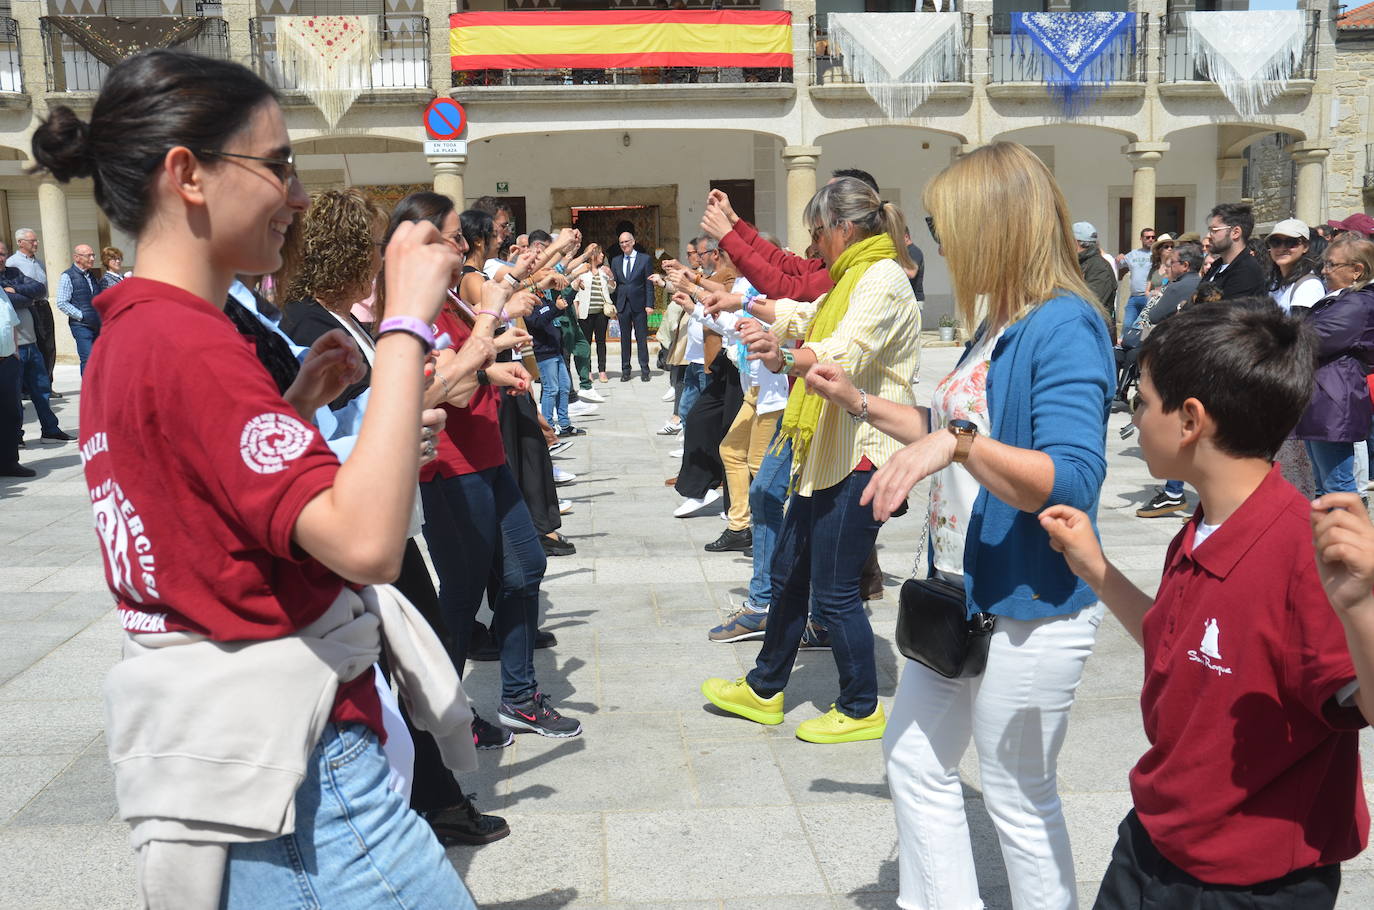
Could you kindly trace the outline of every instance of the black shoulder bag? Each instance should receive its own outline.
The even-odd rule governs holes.
[[[911,577],[903,585],[900,592],[896,632],[897,646],[903,655],[924,665],[947,679],[977,677],[985,668],[996,616],[982,611],[969,616],[964,588],[932,575],[924,553],[928,537],[928,522],[923,530],[921,543]],[[923,567],[928,577],[920,577]]]

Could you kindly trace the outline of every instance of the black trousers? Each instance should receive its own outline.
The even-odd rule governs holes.
[[[744,399],[739,372],[722,350],[711,365],[710,380],[683,421],[683,455],[675,489],[682,497],[700,499],[710,489],[720,486],[724,480],[724,469],[718,450]]]
[[[18,449],[21,438],[24,414],[22,397],[22,365],[16,353],[0,359],[0,465],[11,466],[19,463]]]
[[[436,811],[454,806],[462,800],[462,792],[452,773],[444,764],[438,747],[432,735],[419,729],[413,724],[409,712],[402,702],[401,713],[414,744],[415,754],[411,800],[411,807],[418,812]],[[452,647],[449,634],[440,613],[437,593],[420,549],[414,540],[410,538],[405,545],[401,573],[394,585],[417,609],[429,623],[449,651]],[[384,654],[382,664],[389,678],[390,670]]]
[[[53,376],[56,360],[56,346],[55,323],[50,303],[46,299],[33,302],[31,310],[34,320],[36,341],[39,351],[42,355],[51,382]]]
[[[1119,826],[1119,837],[1097,896],[1093,910],[1256,910],[1328,910],[1335,907],[1341,880],[1339,864],[1297,870],[1283,877],[1245,886],[1216,885],[1202,882],[1160,855],[1133,809]]]
[[[648,332],[647,313],[642,310],[636,313],[618,313],[620,336],[622,371],[628,374],[631,370],[630,337],[632,330],[636,340],[641,371],[647,372],[650,367],[648,348]]]
[[[553,465],[538,417],[538,408],[531,396],[527,394],[514,397],[501,395],[499,418],[507,462],[521,490],[538,535],[546,536],[561,527],[557,491],[553,477]]]
[[[580,321],[583,335],[591,345],[594,341],[597,367],[597,372],[607,372],[607,348],[608,318],[601,312],[592,313],[585,319]]]

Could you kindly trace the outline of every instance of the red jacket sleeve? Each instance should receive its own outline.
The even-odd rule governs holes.
[[[720,245],[743,276],[758,290],[769,298],[784,298],[813,301],[834,287],[822,260],[810,260],[782,250],[761,238],[753,227],[742,219],[737,221],[733,229],[721,239]]]

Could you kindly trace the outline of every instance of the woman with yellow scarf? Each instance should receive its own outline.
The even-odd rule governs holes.
[[[828,629],[842,690],[828,713],[801,722],[795,735],[813,743],[837,743],[881,738],[887,721],[878,702],[873,633],[862,604],[859,579],[882,523],[859,501],[873,473],[902,447],[867,423],[862,411],[857,417],[805,390],[805,382],[794,383],[774,446],[792,450],[792,492],[772,565],[772,597],[763,645],[752,672],[736,680],[712,678],[702,684],[703,695],[719,708],[763,724],[781,724],[784,718],[783,697],[812,604],[817,622]],[[729,300],[725,307],[741,306],[749,317],[738,324],[751,353],[769,369],[801,380],[816,363],[836,363],[873,395],[914,405],[910,385],[919,365],[920,310],[905,274],[904,222],[898,210],[861,181],[843,177],[824,186],[809,203],[804,216],[836,286],[816,302]]]

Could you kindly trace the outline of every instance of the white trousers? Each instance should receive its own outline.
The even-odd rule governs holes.
[[[910,910],[975,910],[982,909],[958,766],[972,737],[979,759],[984,802],[996,828],[1008,876],[1013,907],[1019,910],[1062,910],[1077,907],[1075,876],[1067,829],[1057,788],[1056,764],[1066,733],[1070,708],[1104,611],[1100,603],[1070,615],[1023,622],[998,616],[985,672],[974,679],[946,679],[914,661],[906,661],[883,742],[899,837],[900,907]]]

